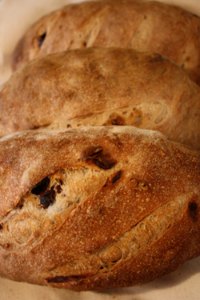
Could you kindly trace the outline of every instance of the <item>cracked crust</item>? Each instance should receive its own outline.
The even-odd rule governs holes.
[[[89,49],[73,50],[48,56],[30,63],[13,75],[0,93],[0,135],[4,135],[14,131],[42,128],[59,128],[76,127],[88,125],[94,126],[99,125],[132,125],[137,127],[161,131],[171,139],[191,146],[198,149],[200,145],[200,88],[187,77],[186,73],[172,63],[157,54],[140,53],[130,49],[116,49],[91,48]]]
[[[114,47],[133,48],[140,51],[148,51],[158,53],[169,58],[186,70],[193,80],[199,83],[200,79],[200,18],[180,8],[157,2],[148,2],[128,0],[108,0],[104,1],[89,2],[73,5],[66,6],[42,18],[31,27],[17,45],[13,55],[13,68],[15,69],[23,65],[36,57],[41,57],[51,53],[60,52],[64,50],[91,47]]]
[[[51,286],[78,290],[99,289],[132,285],[149,281],[173,270],[185,261],[200,255],[200,185],[200,158],[199,153],[167,140],[164,136],[156,132],[128,127],[91,127],[61,131],[29,131],[8,136],[0,140],[0,189],[1,195],[0,218],[0,274],[11,279]]]

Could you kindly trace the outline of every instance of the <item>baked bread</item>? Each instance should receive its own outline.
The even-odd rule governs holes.
[[[185,143],[195,148],[200,149],[200,89],[179,67],[158,55],[142,54],[130,49],[109,49],[92,48],[88,49],[74,50],[48,56],[30,63],[13,75],[0,94],[0,136],[12,132],[26,129],[47,128],[63,128],[87,125],[132,125],[143,128],[159,130],[173,140]]]
[[[0,139],[0,191],[1,195],[0,218],[0,274],[14,280],[25,281],[38,284],[78,290],[98,289],[127,286],[149,281],[173,270],[187,260],[200,255],[200,154],[178,144],[170,142],[162,135],[156,132],[126,126],[92,127],[62,131],[29,131]]]
[[[42,18],[31,27],[17,45],[13,55],[13,68],[15,69],[33,59],[51,53],[59,52],[69,49],[92,47],[114,47],[133,48],[142,51],[147,51],[159,53],[169,58],[185,69],[194,81],[200,83],[200,18],[180,8],[157,2],[149,2],[129,0],[106,0],[70,5],[66,6]]]

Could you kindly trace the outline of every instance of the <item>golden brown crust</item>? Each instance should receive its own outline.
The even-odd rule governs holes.
[[[185,69],[188,72],[192,79],[199,83],[200,79],[200,19],[196,16],[177,7],[157,2],[148,2],[129,0],[107,0],[105,1],[88,2],[74,5],[69,5],[46,16],[41,19],[30,28],[18,44],[13,55],[13,65],[14,69],[37,57],[43,56],[47,54],[72,49],[90,47],[114,47],[133,48],[142,51],[149,51],[159,53],[169,58]]]
[[[175,65],[159,55],[142,54],[130,49],[115,49],[91,48],[90,49],[74,50],[48,56],[32,62],[16,73],[8,82],[0,94],[0,136],[11,132],[26,129],[34,129],[43,127],[58,128],[75,127],[85,125],[132,125],[142,128],[152,129],[160,131],[167,135],[170,139],[184,143],[198,149],[200,145],[200,91],[198,86],[190,80],[186,74]]]
[[[200,157],[198,153],[168,141],[164,136],[156,132],[128,127],[90,127],[65,131],[33,131],[21,133],[0,139],[0,190],[1,194],[0,219],[0,274],[11,279],[58,287],[82,290],[107,288],[125,286],[146,282],[173,270],[185,261],[200,254],[200,185]]]

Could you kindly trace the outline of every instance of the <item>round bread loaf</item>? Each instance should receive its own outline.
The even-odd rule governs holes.
[[[26,33],[16,47],[13,56],[13,65],[14,69],[37,57],[40,57],[50,53],[60,52],[69,49],[92,47],[112,47],[133,48],[142,51],[147,51],[159,53],[169,58],[185,69],[194,81],[200,83],[200,18],[180,8],[157,2],[149,2],[129,0],[106,0],[104,1],[95,1],[66,6],[44,17],[34,24]]]
[[[87,125],[132,125],[142,128],[152,129],[160,131],[167,135],[170,139],[181,142],[198,149],[200,148],[200,87],[190,80],[186,73],[174,64],[158,55],[140,53],[130,49],[117,49],[90,48],[86,49],[74,50],[47,56],[32,62],[17,72],[13,76],[5,85],[0,94],[0,136],[12,132],[26,129],[47,128],[63,128]]]
[[[61,131],[29,131],[0,139],[0,191],[1,195],[0,218],[0,274],[14,280],[25,281],[38,284],[78,290],[98,289],[127,286],[149,281],[175,269],[184,262],[200,254],[200,154],[178,144],[170,142],[162,135],[156,132],[124,126],[115,127],[91,127]]]

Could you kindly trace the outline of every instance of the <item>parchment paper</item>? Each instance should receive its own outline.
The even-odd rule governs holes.
[[[22,283],[13,282],[9,280],[0,278],[0,300],[109,300],[113,299],[120,300],[196,300],[200,299],[200,257],[187,263],[175,272],[160,279],[143,286],[100,292],[102,293],[84,292],[78,293],[65,290],[60,290],[47,287],[43,287]],[[77,0],[0,0],[0,84],[6,81],[9,77],[11,73],[10,66],[10,56],[16,43],[30,24],[31,24],[41,16],[70,2],[81,2]],[[200,0],[162,0],[165,2],[181,6],[195,13],[200,15]]]

